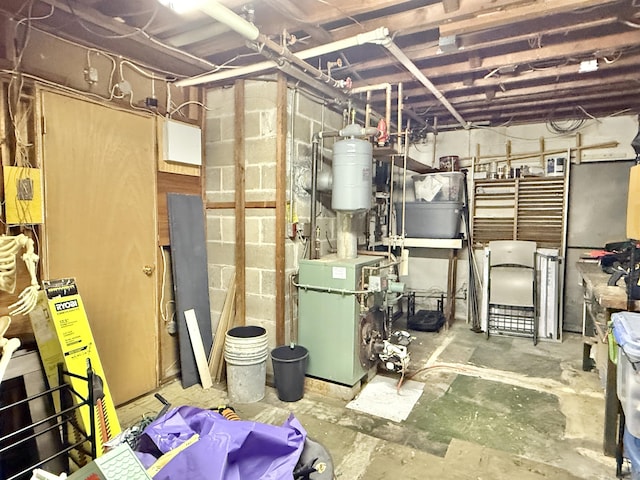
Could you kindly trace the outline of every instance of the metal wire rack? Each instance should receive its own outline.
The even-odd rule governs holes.
[[[27,448],[30,441],[41,435],[54,432],[60,435],[61,447],[58,452],[36,462],[17,472],[13,471],[4,472],[9,475],[5,480],[14,480],[30,478],[32,470],[38,468],[55,459],[64,455],[67,463],[70,459],[77,463],[70,453],[74,451],[81,457],[96,459],[94,400],[94,373],[88,360],[86,377],[64,370],[63,364],[58,364],[58,373],[59,385],[32,396],[28,397],[7,405],[0,407],[0,416],[9,415],[11,410],[25,406],[44,397],[53,400],[53,395],[59,395],[60,401],[60,411],[43,419],[33,422],[10,433],[0,437],[0,458],[15,449]],[[88,395],[84,396],[80,394],[72,387],[68,381],[71,377],[87,381]],[[89,429],[83,429],[77,420],[81,408],[88,408],[90,421]]]

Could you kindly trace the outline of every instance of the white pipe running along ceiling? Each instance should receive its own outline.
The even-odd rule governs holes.
[[[435,96],[464,128],[470,128],[468,124],[454,107],[434,85],[392,40],[386,27],[381,27],[375,30],[293,54],[284,47],[277,53],[296,57],[301,60],[315,57],[347,48],[368,43],[374,43],[382,45],[419,81]],[[270,44],[274,43],[261,34],[257,27],[215,0],[204,0],[198,2],[197,8],[217,21],[226,25],[250,41],[256,41],[261,37]],[[176,82],[176,86],[190,86],[232,78],[264,71],[279,65],[273,61],[267,61],[223,72],[214,72]],[[310,70],[316,70],[310,64]],[[165,3],[169,0],[160,0]]]
[[[378,43],[388,37],[388,29],[384,27],[380,28],[338,41],[294,53],[295,56],[302,60],[342,50],[367,43]],[[277,62],[271,61],[264,61],[258,63],[225,71],[213,72],[182,80],[176,82],[175,86],[189,86],[209,83],[256,73],[268,70],[278,66]]]

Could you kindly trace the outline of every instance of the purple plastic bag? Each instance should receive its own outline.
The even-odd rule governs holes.
[[[306,431],[292,413],[282,427],[247,421],[229,421],[217,412],[184,405],[170,411],[150,424],[141,435],[136,454],[146,468],[150,467],[161,455],[181,445],[195,434],[199,434],[201,438],[181,452],[153,477],[157,480],[260,480],[291,480],[293,471],[303,449]]]

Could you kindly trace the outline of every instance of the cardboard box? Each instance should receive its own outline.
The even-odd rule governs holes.
[[[77,375],[86,376],[89,361],[94,374],[94,409],[96,432],[95,439],[97,457],[105,452],[104,443],[115,436],[121,431],[116,412],[83,304],[74,279],[64,279],[43,282],[44,289],[40,294],[37,308],[29,315],[50,388],[58,385],[58,364],[62,363],[66,371]],[[66,380],[78,394],[86,399],[88,394],[87,381],[79,378],[71,377]],[[88,406],[79,407],[78,421],[86,433],[91,433],[89,410]],[[60,411],[60,398],[54,397],[56,411]]]

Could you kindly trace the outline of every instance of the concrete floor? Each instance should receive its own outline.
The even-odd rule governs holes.
[[[551,479],[615,479],[615,460],[602,455],[604,396],[597,372],[582,372],[582,343],[580,335],[565,335],[563,343],[541,342],[535,347],[529,338],[492,337],[487,341],[483,335],[471,332],[466,324],[459,322],[446,332],[432,333],[411,332],[418,338],[411,344],[413,380],[424,384],[423,393],[407,419],[401,422],[395,422],[345,408],[346,401],[307,391],[303,399],[294,403],[280,402],[273,388],[267,387],[265,398],[258,403],[233,405],[242,419],[280,425],[292,411],[311,436],[322,443],[332,455],[337,479],[354,480],[447,478],[452,480]],[[199,385],[184,390],[176,380],[159,391],[173,406],[188,405],[211,408],[228,403],[224,383],[204,391]],[[144,414],[153,414],[162,407],[152,395],[118,408],[120,423],[125,427],[138,422]]]

